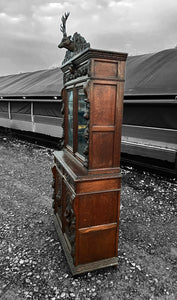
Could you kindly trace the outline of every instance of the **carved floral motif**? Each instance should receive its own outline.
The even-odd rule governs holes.
[[[66,197],[66,208],[64,214],[64,215],[66,222],[67,231],[68,235],[68,238],[70,242],[71,246],[71,254],[74,259],[75,251],[75,238],[76,222],[76,218],[74,210],[74,198],[75,198],[74,194],[69,194],[71,193],[67,192]]]
[[[86,113],[85,111],[84,118],[85,118],[87,122],[86,123],[86,127],[84,132],[84,136],[86,143],[86,145],[84,149],[85,160],[84,165],[87,169],[88,168],[89,158],[89,131],[90,115],[90,106],[89,95],[88,93],[89,89],[90,81],[87,81],[86,85],[84,87],[84,91],[86,98],[85,100],[86,104]]]
[[[65,169],[64,171],[64,176],[67,182],[73,189],[74,191],[76,187],[75,184],[75,183],[73,179],[66,171]]]
[[[56,167],[55,165],[52,169],[53,174],[53,178],[52,187],[54,189],[52,197],[54,201],[53,200],[52,206],[54,210],[54,213],[57,213],[58,210],[60,215],[61,213],[61,203],[62,187],[62,178],[57,172]]]
[[[60,140],[60,150],[62,150],[64,146],[64,134],[65,120],[65,113],[64,98],[64,91],[63,89],[61,95],[62,93],[62,103],[61,112],[63,116],[63,120],[62,124],[63,132],[62,136]]]
[[[86,76],[90,75],[89,74],[90,68],[90,62],[88,61],[87,63],[77,68],[74,68],[76,67],[70,65],[69,68],[69,72],[65,73],[64,76],[64,83],[66,83],[79,77]]]
[[[56,208],[55,203],[56,187],[56,166],[53,166],[52,170],[53,176],[52,188],[54,189],[53,191],[52,198],[53,200],[52,205],[53,210],[54,209],[54,213],[56,213],[56,209],[55,208]]]
[[[63,171],[63,168],[61,164],[57,159],[56,161],[56,165],[58,169],[61,173],[62,175]]]

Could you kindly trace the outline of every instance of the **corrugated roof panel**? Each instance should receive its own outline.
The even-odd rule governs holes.
[[[165,50],[156,53],[128,57],[126,65],[125,95],[139,95],[144,94],[148,95],[165,94],[177,94],[177,48]],[[63,74],[59,67],[54,69],[37,71],[33,72],[19,74],[0,77],[0,96],[59,96],[63,85]]]
[[[157,53],[138,56],[132,57],[128,57],[126,68],[126,73],[125,94],[172,94],[177,93],[177,49],[169,49]]]
[[[60,90],[62,89],[63,77],[61,70],[58,68],[55,69],[39,71],[19,74],[0,77],[0,96],[9,96],[11,95],[16,96],[14,95],[30,96],[34,95],[38,96],[42,95],[46,96],[49,95],[53,96],[60,95]]]

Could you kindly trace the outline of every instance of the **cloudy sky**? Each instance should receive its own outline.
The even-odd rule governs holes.
[[[69,11],[70,15],[67,24],[67,33],[70,35],[77,31],[91,43],[91,47],[101,49],[126,52],[132,55],[155,52],[174,47],[177,45],[177,0],[65,0],[0,0],[0,75],[10,74],[49,68],[60,65],[65,53],[65,49],[58,49],[57,46],[61,39],[62,35],[59,29],[61,16],[65,11]]]

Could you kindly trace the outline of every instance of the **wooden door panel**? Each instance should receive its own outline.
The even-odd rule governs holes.
[[[93,85],[93,106],[94,108],[92,112],[92,125],[100,125],[105,126],[114,125],[115,123],[115,108],[117,92],[117,85],[105,84],[101,84],[97,83]]]
[[[116,62],[111,62],[105,61],[105,62],[97,60],[95,60],[94,67],[94,75],[95,77],[99,77],[104,78],[104,77],[109,78],[113,78],[118,76],[118,63]]]
[[[112,225],[110,226],[98,226],[88,229],[80,229],[79,232],[79,248],[78,263],[80,264],[84,264],[84,263],[96,261],[116,256],[116,235],[117,229],[116,225]]]
[[[114,139],[114,132],[93,132],[92,152],[92,158],[91,167],[94,168],[108,168],[113,166],[113,159]]]
[[[81,228],[99,225],[104,224],[112,223],[116,223],[117,221],[118,209],[118,193],[120,192],[106,192],[104,193],[96,193],[88,195],[81,196],[79,199],[78,209],[79,223],[79,228]]]

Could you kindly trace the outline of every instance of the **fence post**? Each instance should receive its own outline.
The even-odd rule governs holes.
[[[33,101],[31,101],[31,122],[34,123],[34,116],[33,109],[34,111],[33,106]]]
[[[176,175],[177,175],[177,153],[176,151],[175,163],[175,167],[174,167]]]
[[[9,100],[8,103],[8,117],[10,121],[12,119],[11,114],[11,104]]]
[[[35,128],[34,117],[34,103],[35,102],[31,101],[31,117],[32,127],[32,131],[35,132]]]

